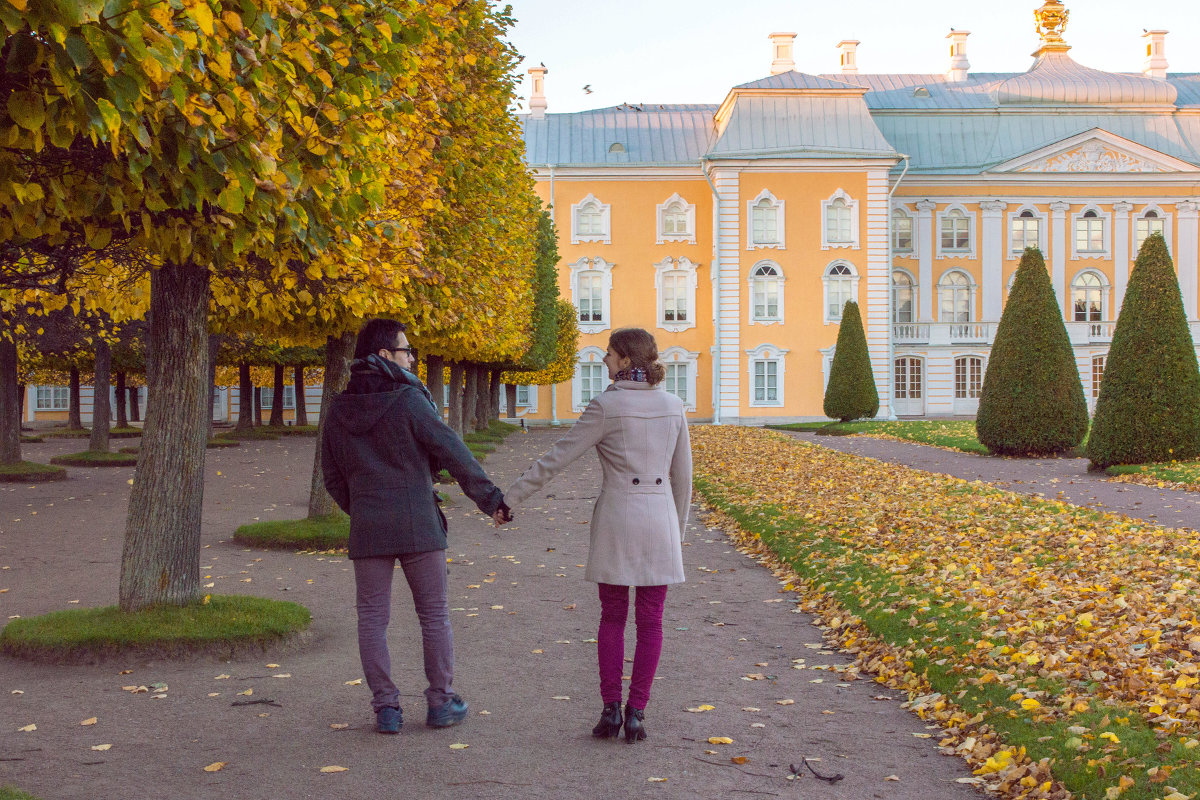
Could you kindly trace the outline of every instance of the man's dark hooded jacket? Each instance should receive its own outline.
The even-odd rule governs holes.
[[[322,469],[326,488],[341,508],[351,516],[350,559],[433,551],[447,548],[446,523],[433,488],[432,470],[445,467],[482,512],[491,516],[502,503],[502,491],[490,481],[466,446],[435,410],[428,392],[415,375],[374,354],[351,364],[351,377],[346,391],[333,399],[322,440]]]

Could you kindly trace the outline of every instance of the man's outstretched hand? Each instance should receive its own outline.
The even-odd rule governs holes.
[[[512,521],[513,517],[511,509],[505,504],[502,501],[492,516],[494,523],[497,527]]]

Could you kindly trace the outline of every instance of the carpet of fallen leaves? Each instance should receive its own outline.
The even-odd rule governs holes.
[[[1064,798],[1071,794],[1052,777],[1050,759],[1032,762],[1022,747],[1007,746],[992,727],[958,707],[953,698],[933,691],[912,663],[945,665],[967,687],[1003,688],[1010,716],[1070,738],[1067,746],[1112,783],[1103,796],[1110,799],[1147,780],[1162,790],[1146,795],[1185,800],[1170,784],[1171,769],[1129,761],[1106,715],[1096,724],[1097,711],[1110,707],[1138,711],[1164,748],[1195,748],[1200,720],[1200,636],[1195,620],[1200,602],[1200,534],[1155,526],[1062,503],[1003,492],[987,486],[831,451],[762,429],[702,426],[692,436],[697,481],[720,526],[741,538],[742,547],[778,568],[781,578],[800,579],[751,532],[757,523],[791,526],[781,533],[800,542],[810,589],[800,606],[820,617],[831,635],[880,681],[909,691],[911,708],[947,728],[941,748],[967,758],[988,789],[1013,797]],[[886,578],[884,583],[860,581],[855,599],[860,615],[849,612],[812,573],[846,574],[848,564]],[[907,642],[877,636],[861,617],[884,614],[908,627]],[[967,622],[948,637],[940,619],[954,615]],[[1089,725],[1072,725],[1087,716]]]

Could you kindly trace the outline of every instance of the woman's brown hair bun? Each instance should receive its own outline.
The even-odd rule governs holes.
[[[653,335],[643,328],[622,328],[614,331],[610,336],[609,346],[617,355],[630,359],[631,367],[645,370],[648,384],[657,385],[665,379],[665,368],[658,360],[658,347]]]

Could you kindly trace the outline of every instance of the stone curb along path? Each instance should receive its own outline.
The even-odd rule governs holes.
[[[238,523],[303,515],[314,442],[303,440],[259,443],[208,456],[203,565],[214,592],[255,594],[299,601],[313,612],[312,640],[303,650],[229,662],[152,662],[53,667],[0,658],[0,784],[13,784],[46,800],[119,796],[152,798],[379,797],[476,798],[721,798],[736,796],[910,800],[977,798],[966,762],[938,753],[938,731],[901,707],[902,696],[849,669],[852,659],[831,649],[774,576],[693,515],[683,557],[688,581],[668,592],[663,656],[647,716],[649,740],[636,745],[590,738],[600,707],[594,643],[599,610],[594,585],[583,581],[589,515],[599,486],[600,463],[590,454],[518,511],[514,523],[497,531],[456,489],[449,489],[451,603],[457,653],[456,688],[471,703],[471,715],[461,727],[436,731],[425,729],[419,635],[404,580],[396,576],[391,637],[394,674],[404,696],[406,725],[396,738],[374,734],[355,644],[352,573],[344,556],[247,550],[228,541]],[[0,568],[3,617],[114,602],[130,469],[73,471],[66,483],[0,488]],[[503,488],[554,442],[560,431],[538,429],[512,436],[484,465]],[[803,768],[804,759],[820,774],[845,776],[829,784]],[[789,765],[800,766],[802,777],[788,781]],[[626,655],[634,655],[631,624]],[[233,706],[254,698],[271,703]]]

